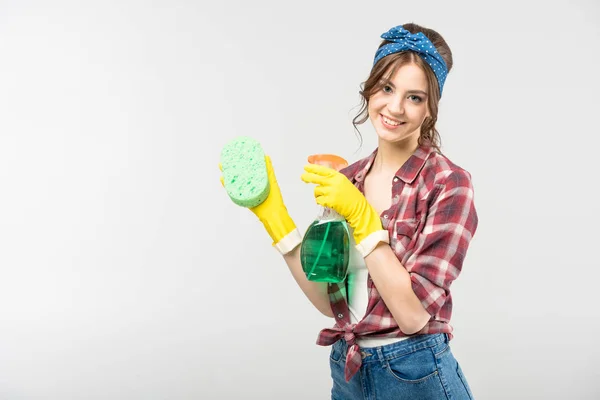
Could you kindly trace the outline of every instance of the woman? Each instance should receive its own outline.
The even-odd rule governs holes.
[[[355,127],[369,119],[378,135],[378,146],[371,155],[350,165],[339,172],[323,166],[307,164],[301,178],[305,182],[318,185],[313,189],[317,203],[333,209],[346,218],[357,250],[351,256],[348,279],[342,285],[307,281],[301,266],[299,246],[301,237],[283,202],[269,157],[267,162],[271,191],[266,201],[252,210],[262,221],[302,290],[318,310],[336,320],[334,326],[321,331],[317,343],[321,345],[333,345],[330,358],[331,375],[333,380],[332,399],[469,399],[473,397],[458,363],[450,351],[452,302],[450,286],[460,273],[469,243],[476,231],[478,219],[473,200],[473,191],[470,174],[440,153],[438,132],[435,127],[439,102],[446,77],[452,66],[451,51],[442,37],[434,31],[412,23],[392,28],[381,36],[383,40],[376,53],[372,69],[361,91],[363,107],[354,121]]]

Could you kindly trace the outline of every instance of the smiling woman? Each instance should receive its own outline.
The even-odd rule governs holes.
[[[406,63],[398,67],[390,79],[384,78],[380,84],[381,88],[370,97],[367,108],[369,117],[380,139],[393,143],[407,139],[412,136],[418,138],[420,128],[425,118],[431,117],[427,104],[427,80],[422,68],[414,63]]]
[[[365,390],[378,399],[414,398],[423,399],[470,399],[472,395],[468,383],[450,349],[452,302],[450,286],[460,273],[464,259],[478,223],[470,174],[441,154],[439,134],[435,128],[439,103],[447,75],[452,66],[452,54],[445,40],[435,31],[413,24],[397,26],[382,34],[383,41],[376,52],[372,70],[361,91],[362,108],[353,121],[355,128],[370,119],[378,138],[378,146],[371,155],[350,165],[339,172],[318,170],[308,165],[302,178],[305,182],[317,184],[315,195],[317,203],[330,207],[345,217],[353,229],[358,255],[351,257],[347,283],[331,284],[328,289],[335,325],[322,330],[318,339],[320,345],[333,345],[330,361],[333,399],[363,399]]]
[[[376,53],[372,69],[361,93],[363,106],[354,121],[354,126],[370,120],[378,136],[378,145],[371,155],[340,170],[321,165],[306,164],[301,180],[315,185],[314,194],[317,204],[334,210],[348,222],[352,251],[349,256],[347,279],[341,283],[308,282],[301,266],[299,246],[302,239],[286,208],[271,163],[267,162],[270,192],[264,204],[253,209],[273,239],[273,244],[281,253],[297,283],[311,302],[322,314],[334,318],[334,326],[321,330],[317,341],[318,345],[332,345],[330,365],[333,384],[331,393],[332,399],[353,399],[376,398],[381,400],[402,398],[439,400],[444,398],[469,399],[473,395],[459,365],[450,350],[452,303],[449,286],[459,276],[466,253],[478,223],[470,174],[441,154],[439,135],[435,128],[439,102],[447,74],[452,65],[451,52],[443,38],[435,31],[412,24],[394,27],[382,35],[383,41]]]
[[[404,30],[417,36],[420,32],[430,42],[426,51],[427,57],[420,57],[412,50],[418,47],[415,41],[406,44],[407,51],[391,52],[390,48],[398,48],[399,44],[395,42],[391,33],[381,35],[384,39],[380,45],[373,68],[360,93],[362,100],[362,106],[360,112],[353,120],[355,128],[373,117],[368,107],[371,102],[375,101],[381,92],[391,93],[403,90],[400,94],[409,95],[416,95],[411,99],[420,103],[426,103],[427,113],[422,123],[418,140],[419,144],[429,143],[440,152],[441,141],[439,134],[435,128],[438,112],[438,106],[448,72],[452,69],[453,61],[452,52],[443,37],[435,31],[412,23],[402,25]],[[399,73],[400,68],[406,70]],[[440,65],[435,68],[431,65]],[[410,82],[410,78],[416,79]],[[398,83],[403,85],[396,87]]]

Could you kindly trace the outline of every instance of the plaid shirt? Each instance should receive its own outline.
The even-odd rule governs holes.
[[[453,329],[449,323],[452,311],[451,282],[456,279],[461,271],[470,241],[475,233],[478,219],[473,200],[474,194],[470,174],[430,147],[423,146],[418,148],[396,173],[392,182],[392,206],[381,214],[382,227],[388,230],[391,248],[410,275],[412,288],[431,318],[418,334],[447,333],[451,339]],[[369,298],[365,317],[356,324],[351,324],[347,301],[345,284],[330,284],[328,289],[331,307],[336,321],[333,327],[321,331],[317,340],[318,345],[329,346],[343,337],[349,346],[344,370],[347,382],[359,370],[362,360],[359,347],[356,343],[356,337],[404,337],[397,324],[369,275],[368,284]],[[364,180],[373,163],[377,152],[377,148],[371,155],[350,165],[340,171],[364,194]]]

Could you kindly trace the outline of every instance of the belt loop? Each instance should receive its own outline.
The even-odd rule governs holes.
[[[380,346],[376,348],[378,349],[376,350],[379,361],[384,362],[385,360],[384,353],[383,355],[382,347]]]

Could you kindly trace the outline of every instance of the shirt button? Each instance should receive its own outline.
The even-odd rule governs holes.
[[[338,316],[338,318],[343,318],[343,314],[340,313],[336,316]]]
[[[393,182],[396,182],[400,179],[398,177],[394,177]]]

